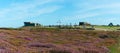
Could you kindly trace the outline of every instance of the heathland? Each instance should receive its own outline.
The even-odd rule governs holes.
[[[119,38],[120,34],[119,31],[112,31],[96,30],[92,30],[76,29],[67,29],[51,28],[38,28],[34,27],[28,28],[30,27],[24,27],[26,28],[15,29],[5,28],[1,28],[0,31],[0,52],[5,53],[119,53],[120,51],[120,47],[119,43],[120,43],[119,39],[120,37]]]

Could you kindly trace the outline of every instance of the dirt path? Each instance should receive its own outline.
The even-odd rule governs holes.
[[[94,29],[97,30],[108,31],[107,29],[97,28]]]

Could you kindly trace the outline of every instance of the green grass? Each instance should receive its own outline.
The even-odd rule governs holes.
[[[105,30],[113,31],[117,31],[117,29],[120,29],[120,27],[118,26],[95,26],[95,28],[97,28]]]
[[[101,30],[112,31],[119,31],[116,29],[120,29],[120,27],[118,26],[107,26],[97,25],[93,27],[97,30]],[[92,28],[92,26],[86,26],[86,28]],[[83,28],[83,26],[79,26],[79,28]]]
[[[119,36],[116,40],[119,42],[109,47],[110,51],[110,53],[120,53],[120,38]]]
[[[110,51],[110,53],[120,53],[120,50],[118,48],[120,47],[118,45],[114,45],[109,47]]]

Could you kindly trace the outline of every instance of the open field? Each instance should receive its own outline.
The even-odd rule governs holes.
[[[94,30],[105,31],[120,31],[120,26],[107,26],[97,25],[93,27],[96,29]],[[86,28],[92,28],[92,26],[86,26]],[[78,26],[79,28],[83,28],[83,26]]]
[[[95,26],[96,31],[97,30],[101,30],[110,31],[120,31],[117,29],[120,29],[120,27],[118,26]]]
[[[119,39],[119,35],[120,35],[119,31],[98,31],[92,30],[94,31],[83,30],[63,29],[47,29],[34,28],[30,30],[23,29],[21,30],[17,30],[13,29],[11,30],[5,29],[7,30],[1,29],[0,32],[0,52],[7,53],[114,53],[114,52],[118,53],[119,52],[116,52],[120,50],[119,46],[119,42],[120,43],[118,39]]]

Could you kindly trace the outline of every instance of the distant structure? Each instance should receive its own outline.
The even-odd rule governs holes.
[[[108,26],[114,26],[113,23],[109,23]]]
[[[61,20],[58,20],[57,23],[58,23],[58,27],[61,28],[61,22],[62,24]]]
[[[42,26],[38,23],[34,23],[28,22],[24,22],[24,26]]]
[[[120,26],[118,23],[116,26]]]
[[[88,25],[86,26],[92,25],[86,22],[79,22],[79,26],[83,25],[81,26],[86,25]]]

